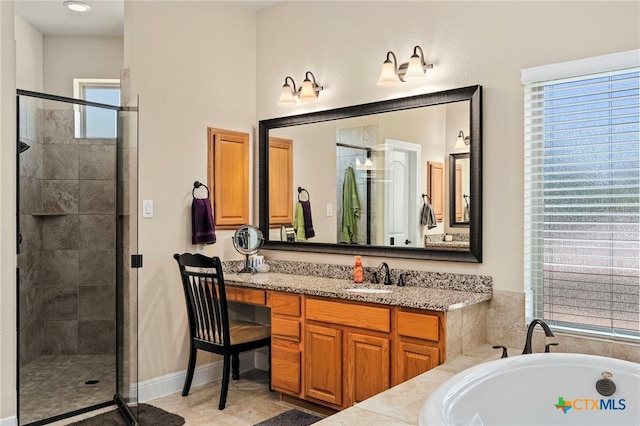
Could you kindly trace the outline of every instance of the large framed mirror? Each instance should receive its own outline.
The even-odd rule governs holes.
[[[265,239],[265,249],[468,262],[482,262],[482,86],[469,86],[440,92],[259,121],[259,227]],[[450,212],[459,206],[451,197],[452,187],[455,196],[456,175],[468,180],[461,195],[468,195],[468,221]],[[296,240],[284,240],[281,236],[282,225],[296,229]],[[465,168],[451,178],[451,155],[466,154],[466,160],[455,156],[454,167]],[[464,145],[456,144],[460,132],[468,136]]]

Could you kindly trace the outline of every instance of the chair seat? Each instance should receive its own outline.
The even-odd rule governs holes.
[[[232,345],[236,345],[248,342],[269,338],[271,334],[271,330],[269,326],[248,322],[242,321],[230,320],[229,322],[231,342]]]

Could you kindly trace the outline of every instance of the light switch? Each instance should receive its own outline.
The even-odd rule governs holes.
[[[153,200],[143,200],[143,218],[153,218],[154,216],[154,211]]]
[[[327,203],[326,206],[326,215],[327,217],[331,217],[333,214],[333,208],[332,203]]]

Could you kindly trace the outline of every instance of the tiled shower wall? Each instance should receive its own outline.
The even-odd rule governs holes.
[[[32,147],[20,157],[21,189],[21,232],[23,239],[19,263],[21,270],[21,307],[20,311],[21,351],[21,366],[41,355],[81,354],[115,354],[115,252],[116,142],[112,139],[78,139],[74,137],[73,109],[45,109],[21,101],[20,137]]]

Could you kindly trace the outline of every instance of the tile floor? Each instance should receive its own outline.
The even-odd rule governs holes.
[[[268,388],[268,373],[258,370],[251,370],[241,374],[241,379],[237,381],[231,380],[228,393],[226,406],[223,411],[218,410],[218,405],[221,385],[218,381],[191,388],[189,395],[183,398],[179,392],[145,402],[181,416],[186,419],[185,426],[249,426],[267,419],[294,408],[324,417],[324,415],[307,409],[301,408],[280,400],[278,392],[270,392]],[[97,412],[87,414],[62,421],[51,423],[52,426],[63,426],[104,411],[103,409]]]
[[[322,414],[301,408],[279,400],[279,393],[268,391],[268,373],[260,370],[251,370],[242,374],[240,380],[236,381],[231,380],[225,410],[219,411],[218,406],[221,385],[219,381],[192,388],[188,396],[183,398],[180,392],[149,401],[147,403],[184,417],[188,426],[213,425],[228,426],[249,426],[267,419],[294,408],[324,417]]]
[[[115,357],[111,355],[57,355],[55,356],[42,356],[20,369],[20,425],[25,424],[62,414],[82,408],[112,400],[115,392]],[[98,384],[84,384],[89,380],[99,380]]]

